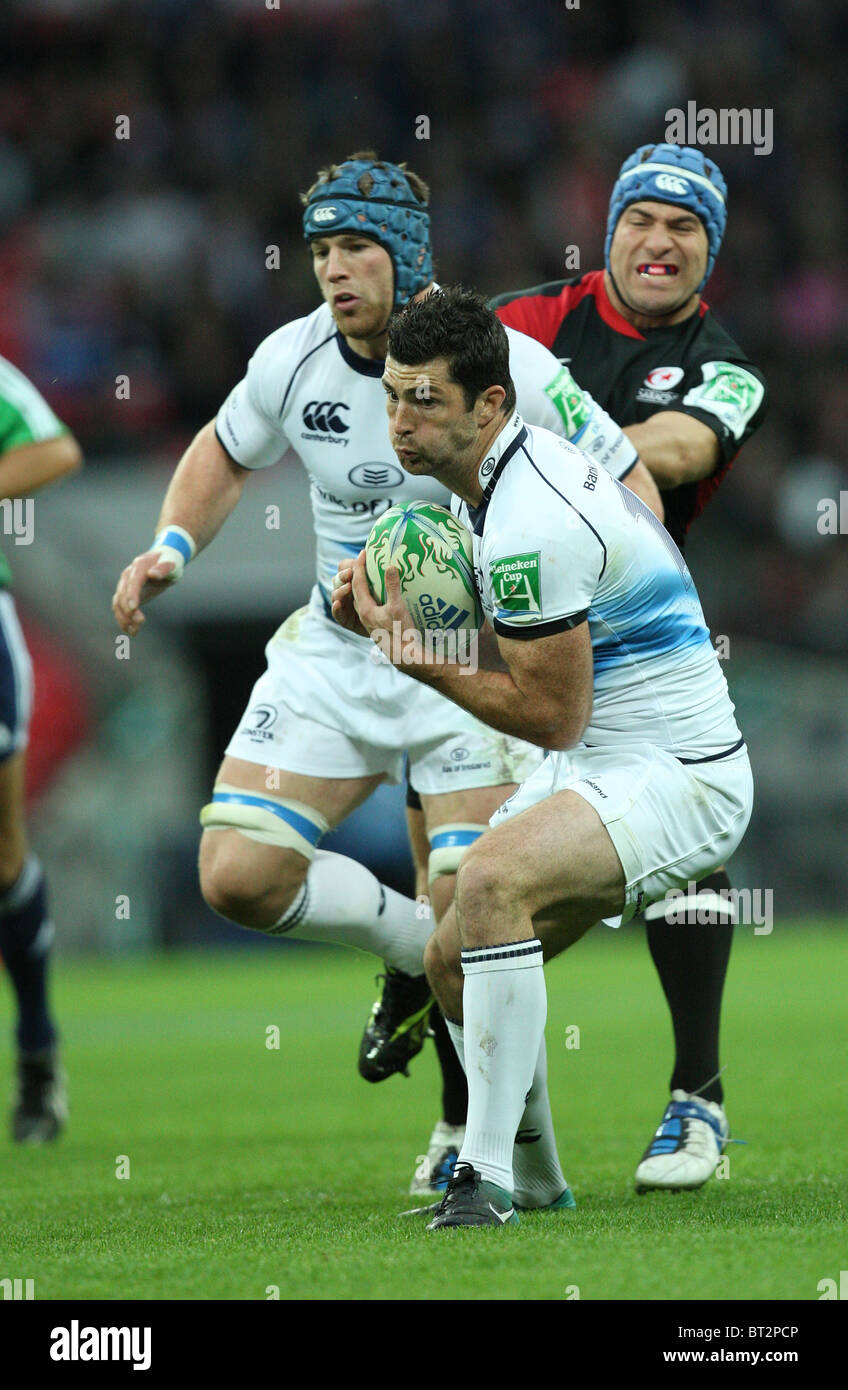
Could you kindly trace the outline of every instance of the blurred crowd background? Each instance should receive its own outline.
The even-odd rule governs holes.
[[[845,196],[848,136],[848,10],[833,0],[668,0],[663,4],[549,0],[216,0],[5,0],[0,26],[0,350],[35,381],[83,444],[88,478],[109,478],[116,516],[145,476],[160,493],[183,447],[220,404],[263,335],[319,302],[300,230],[299,196],[321,165],[366,145],[408,163],[431,183],[436,275],[494,293],[564,276],[567,247],[577,246],[582,271],[601,267],[608,198],[619,164],[640,142],[662,140],[668,108],[773,109],[774,147],[768,155],[740,145],[709,148],[729,183],[729,229],[705,299],[770,381],[771,411],[693,532],[690,559],[713,631],[773,645],[757,662],[751,706],[760,709],[782,689],[770,742],[798,743],[805,687],[823,767],[833,762],[846,720],[833,707],[848,653],[848,542],[818,530],[818,502],[848,488],[845,441],[848,430],[848,215]],[[262,663],[261,648],[275,621],[246,609],[224,624],[186,626],[181,640],[197,661],[209,769]],[[287,573],[283,555],[280,574],[267,577],[279,599],[302,599],[311,576]],[[787,855],[798,842],[788,827],[761,831]],[[227,642],[227,701],[216,678]],[[130,399],[116,398],[116,377],[130,376]],[[280,247],[280,269],[266,269],[267,247]],[[147,516],[124,563],[147,541]],[[115,138],[119,116],[129,117],[130,139]],[[820,776],[807,765],[808,790],[821,794]],[[736,677],[745,700],[745,662]]]

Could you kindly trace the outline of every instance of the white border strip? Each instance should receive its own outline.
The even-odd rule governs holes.
[[[706,177],[672,165],[649,163],[645,163],[637,166],[621,174],[620,180],[645,172],[661,172],[668,173],[701,185],[709,189],[724,206],[725,198],[714,184]]]

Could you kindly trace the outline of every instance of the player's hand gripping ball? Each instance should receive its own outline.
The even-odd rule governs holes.
[[[374,525],[366,543],[366,571],[372,592],[379,605],[386,602],[384,575],[392,565],[398,568],[402,597],[416,628],[422,631],[476,630],[481,626],[482,616],[474,580],[472,536],[466,527],[444,507],[429,502],[414,502],[389,508]]]

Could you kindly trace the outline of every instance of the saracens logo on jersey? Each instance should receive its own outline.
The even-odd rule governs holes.
[[[637,400],[648,403],[666,405],[677,399],[677,393],[675,389],[680,383],[684,376],[684,369],[678,366],[659,366],[650,371],[636,395]]]
[[[654,389],[665,390],[671,390],[680,383],[684,375],[684,370],[678,366],[661,366],[650,371],[645,379],[645,385]]]
[[[302,412],[302,420],[307,429],[300,434],[303,439],[316,440],[347,446],[349,440],[339,437],[346,434],[350,427],[344,416],[344,412],[348,412],[350,408],[344,401],[312,400],[305,405]]]

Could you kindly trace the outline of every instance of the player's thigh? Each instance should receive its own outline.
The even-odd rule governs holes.
[[[428,836],[440,825],[452,823],[468,823],[488,825],[490,817],[516,790],[516,783],[507,783],[495,786],[486,786],[434,794],[421,793],[421,803]]]
[[[591,914],[573,910],[571,906],[564,906],[560,909],[554,908],[534,917],[532,921],[534,935],[541,943],[543,950],[543,957],[546,962],[569,948],[582,938],[601,919],[595,919]]]
[[[406,816],[408,836],[414,864],[416,891],[416,897],[429,896],[428,865],[430,845],[423,809],[407,806]]]
[[[460,867],[456,904],[463,939],[487,939],[490,930],[511,916],[531,919],[543,926],[547,955],[555,955],[597,920],[620,913],[624,904],[625,878],[619,855],[598,813],[577,793],[566,791],[553,794],[495,826],[469,849]]]
[[[11,885],[20,874],[27,847],[24,809],[25,753],[22,749],[0,762],[0,889]]]
[[[514,782],[497,786],[487,786],[434,794],[421,793],[422,812],[429,854],[439,851],[441,840],[458,841],[458,850],[465,842],[469,848],[487,829],[490,818],[502,803],[510,797],[516,789]],[[456,871],[440,873],[430,879],[429,890],[432,908],[437,921],[441,919],[455,895]]]
[[[221,911],[221,898],[241,904],[264,898],[265,906],[285,904],[302,883],[320,838],[366,799],[387,776],[398,777],[402,768],[402,750],[387,750],[373,744],[374,702],[366,699],[375,680],[367,652],[341,640],[338,631],[310,606],[293,613],[279,628],[266,647],[267,668],[254,685],[243,714],[229,742],[216,781],[213,804],[201,814],[205,829],[200,853],[201,879],[208,900]],[[254,798],[250,803],[239,802],[239,792]]]
[[[382,773],[344,779],[307,775],[226,755],[223,759],[215,779],[216,783],[227,783],[258,795],[266,794],[297,801],[314,809],[334,828],[367,799],[384,779]]]
[[[305,820],[312,814],[331,830],[370,796],[383,779],[382,774],[339,779],[309,776],[227,755],[223,759],[216,778],[216,786],[224,785],[276,804],[284,801],[303,811]],[[205,888],[215,889],[223,883],[237,896],[260,896],[270,887],[296,889],[307,873],[310,860],[306,845],[301,849],[262,842],[242,833],[238,828],[206,828],[203,834],[200,850],[200,875]]]

